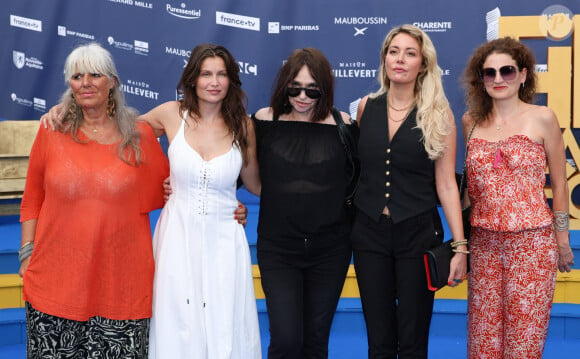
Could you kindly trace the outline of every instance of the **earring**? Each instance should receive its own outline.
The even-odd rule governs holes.
[[[78,117],[79,109],[78,104],[77,104],[73,94],[71,94],[72,101],[70,106],[68,110],[68,115],[67,117],[71,119],[76,119],[80,117]]]
[[[521,88],[523,89],[525,86],[525,81],[521,83]]]
[[[111,88],[109,91],[108,97],[108,101],[107,112],[108,116],[112,118],[113,117],[116,115],[116,104],[113,98],[113,91]]]

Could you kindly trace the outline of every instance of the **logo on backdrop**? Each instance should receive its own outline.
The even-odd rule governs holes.
[[[426,22],[414,22],[413,25],[419,28],[425,32],[445,32],[453,28],[452,23],[451,21],[440,21],[438,22],[428,21]]]
[[[319,25],[282,25],[278,22],[268,22],[268,33],[273,34],[278,34],[282,31],[319,31],[320,28]]]
[[[183,58],[183,68],[185,68],[187,64],[189,58],[191,54],[190,50],[181,49],[172,47],[167,47],[166,45],[165,49],[165,53],[168,54],[182,57]]]
[[[18,105],[27,107],[31,107],[33,106],[33,102],[27,99],[22,98],[18,97],[15,93],[11,93],[11,101]]]
[[[387,17],[334,17],[334,25],[353,25],[354,31],[353,37],[366,35],[369,25],[387,25],[388,21]]]
[[[146,8],[151,9],[153,8],[153,4],[148,2],[143,1],[125,0],[108,0],[109,2],[118,3],[124,5]]]
[[[42,32],[42,21],[38,20],[14,15],[10,15],[10,26],[40,32]]]
[[[377,73],[377,69],[367,68],[365,61],[345,61],[343,62],[339,62],[338,67],[333,67],[332,71],[336,79],[337,78],[372,78],[376,77]]]
[[[95,36],[90,34],[83,33],[67,29],[67,27],[65,26],[59,25],[57,28],[57,32],[58,36],[66,37],[67,36],[72,36],[94,41],[95,40]]]
[[[354,36],[365,35],[365,31],[369,28],[368,27],[358,28],[356,26],[354,27],[355,31]]]
[[[129,51],[132,51],[134,46],[132,44],[125,42],[117,41],[111,36],[110,35],[107,39],[108,44],[118,49]]]
[[[143,81],[138,81],[129,79],[123,84],[121,84],[124,93],[134,95],[139,97],[151,99],[158,100],[159,92],[152,91],[149,84]]]
[[[34,68],[34,69],[43,70],[43,62],[38,59],[34,57],[26,57],[25,53],[18,51],[13,50],[13,62],[16,68],[21,69],[25,67]]]
[[[46,100],[42,98],[33,97],[33,106],[34,110],[42,112],[46,112]]]
[[[258,68],[257,64],[252,64],[245,62],[241,61],[237,61],[240,69],[240,73],[245,74],[257,76],[258,74]]]
[[[216,24],[226,26],[234,27],[249,30],[256,31],[260,31],[260,18],[256,17],[252,17],[224,12],[216,11]]]
[[[184,19],[190,20],[197,19],[201,17],[201,9],[186,9],[187,5],[182,1],[178,7],[174,7],[170,4],[166,2],[166,10],[168,14]]]
[[[138,40],[134,40],[134,48],[135,54],[137,54],[147,56],[149,53],[149,43],[147,42]]]
[[[13,51],[13,62],[16,67],[16,68],[21,69],[24,67],[25,63],[25,54],[22,52],[17,51]]]

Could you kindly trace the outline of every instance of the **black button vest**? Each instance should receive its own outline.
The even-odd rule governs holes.
[[[389,141],[386,94],[382,94],[378,98],[368,99],[359,124],[360,128],[359,149],[361,168],[360,182],[355,197],[355,205],[368,216],[378,221],[384,207],[388,205],[394,224],[424,212],[436,206],[436,196],[434,174],[434,162],[428,158],[422,138],[422,131],[416,127],[416,118],[417,108],[413,109],[394,135],[392,141]]]

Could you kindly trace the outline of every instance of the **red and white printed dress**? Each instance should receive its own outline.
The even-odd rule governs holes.
[[[552,214],[544,194],[546,158],[544,147],[523,135],[516,135],[501,141],[493,142],[475,138],[470,140],[466,164],[469,194],[472,208],[470,248],[471,252],[470,263],[468,307],[468,357],[473,359],[492,358],[541,358],[545,342],[556,280],[558,253],[552,223]]]

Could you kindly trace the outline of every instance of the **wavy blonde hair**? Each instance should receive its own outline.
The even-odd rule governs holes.
[[[444,92],[441,77],[441,70],[437,63],[437,56],[435,48],[429,36],[417,27],[407,24],[392,29],[386,36],[383,42],[380,53],[381,57],[378,73],[378,80],[381,86],[378,91],[369,95],[370,98],[375,98],[388,92],[391,84],[385,69],[385,57],[389,46],[394,37],[402,33],[407,34],[414,38],[419,44],[422,57],[422,64],[423,68],[419,73],[416,80],[414,91],[417,108],[417,128],[421,129],[425,149],[430,159],[435,160],[442,155],[446,147],[445,138],[450,132],[452,125],[449,120],[450,106]]]
[[[112,101],[111,105],[114,110],[111,114],[122,137],[121,141],[118,146],[118,152],[120,159],[129,164],[138,166],[142,162],[140,146],[140,136],[136,126],[137,111],[126,105],[118,73],[111,54],[98,43],[93,42],[78,46],[68,55],[65,61],[64,72],[65,84],[69,86],[61,98],[62,107],[65,112],[65,116],[58,130],[64,133],[69,133],[75,141],[81,142],[78,138],[78,132],[83,119],[82,111],[74,99],[70,84],[71,76],[77,72],[84,73],[100,73],[116,82],[111,91]]]

